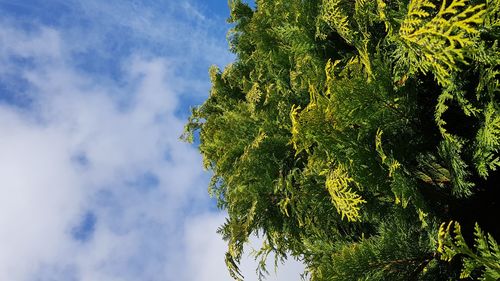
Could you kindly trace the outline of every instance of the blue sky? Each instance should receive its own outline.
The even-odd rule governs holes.
[[[224,220],[225,213],[215,209],[213,200],[207,196],[208,173],[201,170],[201,159],[195,147],[178,141],[190,107],[201,103],[207,96],[210,85],[207,70],[213,63],[222,67],[235,58],[227,51],[226,32],[227,4],[226,0],[160,0],[154,1],[126,0],[0,0],[0,159],[0,280],[29,281],[147,281],[230,280],[223,261],[225,244],[214,231]],[[289,262],[267,280],[297,280],[302,268],[298,262]],[[245,258],[242,267],[247,280],[256,280],[254,272],[255,264],[251,258]]]

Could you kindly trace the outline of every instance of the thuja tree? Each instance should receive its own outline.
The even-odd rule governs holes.
[[[241,279],[238,266],[245,244],[253,234],[260,236],[264,242],[256,254],[261,261],[257,274],[264,274],[267,256],[272,253],[279,259],[291,257],[301,260],[306,266],[305,278],[312,280],[455,280],[462,278],[493,280],[500,278],[500,252],[497,243],[500,233],[499,183],[500,146],[500,1],[493,0],[257,0],[254,9],[240,0],[231,0],[229,44],[237,59],[222,71],[214,66],[210,71],[212,86],[210,95],[204,104],[194,109],[186,128],[185,138],[191,140],[199,134],[199,148],[204,158],[204,166],[213,173],[209,189],[221,208],[227,210],[228,218],[218,231],[228,243],[226,262],[233,278]]]

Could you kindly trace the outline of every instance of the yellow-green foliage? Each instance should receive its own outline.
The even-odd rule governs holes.
[[[348,174],[346,168],[342,164],[338,164],[337,167],[330,171],[325,172],[327,175],[325,184],[328,191],[337,210],[341,215],[344,220],[344,216],[348,221],[359,221],[360,217],[359,212],[360,204],[367,202],[352,190],[352,188],[356,183]]]
[[[379,155],[381,159],[382,164],[386,165],[388,167],[389,171],[389,175],[391,178],[395,171],[401,167],[401,164],[396,160],[391,157],[388,157],[385,153],[382,147],[382,136],[383,132],[379,129],[377,132],[375,140],[375,144],[376,150]]]
[[[340,0],[326,0],[322,2],[322,8],[321,15],[320,19],[328,24],[332,28],[336,30],[341,36],[349,42],[352,43],[354,39],[353,36],[353,32],[350,28],[349,20],[345,9],[346,1]]]
[[[466,63],[465,59],[469,54],[470,50],[475,48],[478,41],[477,37],[479,32],[478,25],[482,24],[484,15],[486,11],[484,5],[469,5],[467,0],[443,0],[439,6],[428,0],[413,0],[409,3],[407,15],[403,21],[399,30],[400,38],[404,41],[407,54],[405,58],[409,64],[414,64],[421,71],[425,72],[432,71],[440,84],[446,86],[452,83],[450,80],[450,73],[458,69],[458,63]]]

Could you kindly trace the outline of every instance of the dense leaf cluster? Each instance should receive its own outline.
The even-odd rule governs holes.
[[[222,71],[214,66],[210,71],[212,89],[206,103],[194,109],[186,128],[186,139],[191,140],[198,134],[205,167],[213,172],[210,193],[217,198],[219,206],[227,210],[229,218],[219,231],[228,243],[226,262],[234,279],[241,278],[238,268],[244,245],[251,235],[261,235],[265,241],[257,254],[262,260],[259,274],[266,273],[265,258],[273,251],[278,259],[291,256],[304,262],[308,280],[453,280],[467,278],[498,276],[500,259],[496,242],[500,236],[498,188],[500,156],[500,0],[375,0],[257,0],[254,9],[240,0],[230,0],[232,30],[229,34],[230,48],[238,58]],[[455,240],[441,224],[451,220],[459,222],[466,231],[463,238],[459,228],[454,234]],[[472,242],[473,225],[477,222],[491,235],[486,239],[480,228],[475,229],[478,253],[471,250],[465,241]],[[461,275],[461,258],[466,262]]]

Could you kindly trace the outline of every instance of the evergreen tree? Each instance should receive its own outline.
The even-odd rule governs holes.
[[[264,242],[256,257],[261,259],[259,275],[266,276],[265,260],[272,251],[278,260],[291,256],[304,262],[306,269],[305,279],[314,280],[455,280],[462,278],[497,280],[500,275],[500,255],[496,241],[500,238],[499,208],[500,156],[500,0],[257,0],[254,9],[240,0],[229,0],[232,27],[228,35],[231,51],[236,54],[236,60],[222,71],[216,67],[209,69],[212,85],[210,95],[203,105],[194,108],[186,128],[185,139],[192,140],[198,134],[205,167],[213,173],[209,191],[217,200],[219,207],[227,210],[228,218],[218,231],[228,243],[226,262],[233,278],[242,279],[238,267],[244,245],[252,234],[261,236]],[[476,222],[489,234],[484,234]],[[469,247],[475,241],[475,251]]]

